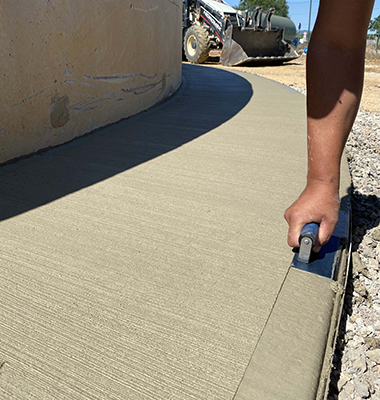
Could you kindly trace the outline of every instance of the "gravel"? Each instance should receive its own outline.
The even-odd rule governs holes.
[[[346,145],[346,151],[352,182],[352,205],[353,223],[352,272],[348,284],[337,349],[334,360],[329,400],[366,399],[380,399],[380,236],[380,115],[360,110]]]

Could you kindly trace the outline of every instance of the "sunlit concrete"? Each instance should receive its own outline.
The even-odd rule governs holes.
[[[1,354],[0,397],[23,399],[216,399],[312,399],[317,392],[337,287],[330,279],[289,268],[293,254],[286,244],[287,227],[282,214],[303,188],[306,170],[305,97],[278,84],[252,75],[199,66],[184,65],[184,84],[175,96],[157,107],[71,143],[2,168],[0,280],[1,303],[0,312]],[[342,194],[348,186],[348,173],[343,171]]]

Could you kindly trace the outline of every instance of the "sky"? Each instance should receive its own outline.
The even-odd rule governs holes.
[[[286,0],[289,7],[289,14],[290,18],[297,27],[299,22],[301,24],[301,31],[307,31],[308,29],[309,18],[310,0]],[[315,21],[319,3],[319,0],[312,0],[311,21],[311,31]],[[371,19],[373,19],[380,15],[380,0],[375,0],[374,8]],[[238,0],[224,0],[231,6],[236,6],[241,2]]]

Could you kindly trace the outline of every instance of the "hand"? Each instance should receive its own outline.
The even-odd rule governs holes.
[[[338,220],[340,206],[338,190],[335,184],[321,182],[310,182],[306,187],[299,197],[285,212],[284,216],[289,225],[288,238],[288,245],[292,247],[299,247],[299,238],[302,228],[308,223],[314,222],[320,225],[317,241],[313,249],[314,251],[318,252],[322,246],[328,242],[334,230]]]

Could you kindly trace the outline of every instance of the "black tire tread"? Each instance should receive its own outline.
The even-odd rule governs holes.
[[[188,61],[194,64],[199,64],[204,63],[207,59],[209,55],[210,47],[210,40],[206,29],[199,25],[192,25],[186,32],[184,39],[183,48],[184,48],[184,52]],[[192,33],[197,41],[197,50],[195,55],[192,60],[187,53],[187,42],[188,38]]]

